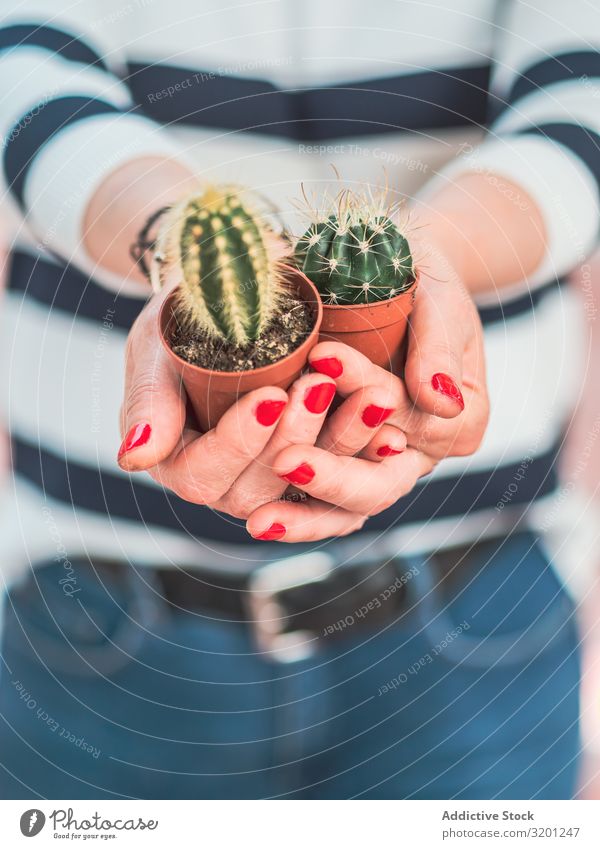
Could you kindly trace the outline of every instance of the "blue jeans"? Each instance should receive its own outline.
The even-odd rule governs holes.
[[[60,584],[64,567],[56,563],[37,570],[5,600],[0,688],[0,798],[267,798],[569,798],[574,792],[578,758],[578,642],[571,603],[532,535],[520,534],[489,546],[445,589],[433,591],[426,563],[417,564],[402,618],[377,632],[355,626],[323,641],[323,650],[309,659],[281,665],[258,653],[245,626],[167,607],[146,584],[143,570],[126,584],[103,573],[101,582],[88,564],[74,564],[74,582]]]

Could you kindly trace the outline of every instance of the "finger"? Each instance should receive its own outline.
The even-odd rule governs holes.
[[[336,454],[352,456],[356,454],[370,442],[374,435],[402,404],[405,397],[399,380],[390,374],[387,380],[376,386],[367,386],[354,392],[344,402],[328,419],[316,444],[323,449]]]
[[[346,345],[334,342],[323,342],[314,347],[310,353],[309,362],[312,368],[320,372],[336,375],[335,380],[338,393],[345,398],[367,387],[381,387],[385,391],[392,392],[397,401],[394,412],[390,416],[388,423],[393,423],[405,431],[416,430],[422,426],[427,416],[415,408],[402,379],[375,365],[361,353]]]
[[[339,537],[361,529],[367,516],[350,512],[313,499],[300,503],[283,502],[266,504],[254,511],[247,521],[246,527],[251,536],[260,540],[278,540],[284,542],[305,542],[316,541],[332,537]]]
[[[191,439],[179,447],[168,459],[152,470],[155,479],[186,500],[198,504],[213,504],[221,498],[250,463],[261,453],[272,434],[287,403],[287,395],[283,389],[276,387],[262,387],[244,396],[222,416],[215,428],[200,436],[196,436],[190,431]]]
[[[160,295],[150,301],[136,321],[129,335],[126,352],[124,401],[121,410],[121,434],[123,438],[118,454],[118,461],[121,467],[128,471],[138,471],[155,466],[171,454],[180,440],[185,420],[185,403],[179,377],[174,371],[158,337],[157,315],[164,296]]]
[[[440,460],[447,457],[468,456],[474,453],[479,447],[485,433],[489,412],[489,406],[486,392],[480,388],[472,389],[464,384],[465,409],[463,414],[453,419],[445,419],[433,415],[429,416],[423,415],[423,426],[415,431],[407,432],[408,445],[417,449],[435,459]]]
[[[404,432],[397,428],[385,423],[376,433],[360,454],[362,458],[376,462],[380,462],[386,458],[399,455],[407,448],[407,438]]]
[[[327,341],[317,344],[311,351],[309,357],[309,364],[316,371],[331,377],[336,381],[337,390],[343,397],[347,397],[351,394],[364,386],[389,385],[390,373],[384,369],[374,365],[368,358],[358,351],[343,343]]]
[[[393,504],[399,498],[411,490],[420,476],[430,470],[433,462],[421,452],[414,449],[407,449],[403,454],[386,458],[384,462],[376,463],[360,458],[334,455],[313,446],[294,446],[283,451],[275,460],[275,471],[291,484],[313,497],[353,512],[370,515],[380,512]]]
[[[233,516],[246,517],[262,503],[278,499],[285,491],[288,485],[273,470],[273,463],[278,454],[290,445],[299,444],[314,444],[325,419],[327,412],[335,394],[335,383],[330,379],[318,374],[308,374],[299,378],[288,391],[288,403],[271,438],[264,449],[239,477],[227,494],[224,509]]]
[[[463,372],[463,361],[467,339],[472,336],[478,318],[468,299],[468,295],[457,283],[427,278],[420,287],[410,319],[407,357],[405,367],[405,379],[408,391],[414,403],[424,412],[444,418],[453,418],[462,412],[465,405],[462,388]]]

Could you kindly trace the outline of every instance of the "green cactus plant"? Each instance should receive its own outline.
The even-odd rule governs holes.
[[[269,325],[276,311],[281,294],[284,289],[279,264],[286,251],[286,244],[264,221],[264,216],[232,186],[208,187],[202,194],[186,199],[170,210],[157,250],[162,262],[167,265],[174,263],[182,272],[179,294],[179,310],[181,317],[196,329],[243,347],[257,340]]]
[[[370,303],[395,297],[411,287],[415,279],[414,261],[407,238],[400,231],[391,217],[397,212],[397,205],[385,206],[385,193],[375,201],[371,195],[356,195],[344,190],[333,203],[325,204],[325,211],[318,210],[311,215],[311,225],[297,243],[294,253],[295,264],[315,283],[326,305],[344,305]]]

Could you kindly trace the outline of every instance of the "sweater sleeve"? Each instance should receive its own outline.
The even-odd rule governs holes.
[[[106,21],[112,21],[110,10],[112,2],[96,4],[93,0],[77,0],[63,12],[52,0],[28,0],[4,18],[0,27],[0,76],[9,82],[0,101],[0,131],[2,135],[4,194],[9,194],[26,227],[41,246],[55,252],[87,272],[99,274],[82,245],[82,222],[89,200],[106,176],[125,162],[143,156],[179,156],[179,151],[157,124],[135,113],[128,90],[120,78],[121,66],[119,56],[104,33]]]
[[[486,138],[480,146],[466,149],[439,173],[427,190],[426,197],[439,184],[468,171],[496,175],[522,187],[536,202],[544,218],[548,238],[546,253],[540,265],[526,282],[533,287],[568,273],[590,253],[597,241],[600,214],[600,6],[581,0],[566,3],[561,0],[511,0],[501,6],[502,16],[496,23],[496,49],[493,64],[490,105],[490,121]]]

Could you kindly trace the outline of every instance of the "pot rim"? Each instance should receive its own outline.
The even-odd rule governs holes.
[[[221,376],[229,378],[235,378],[239,381],[244,375],[258,375],[265,374],[281,365],[291,358],[297,356],[309,346],[315,346],[322,320],[324,306],[315,284],[300,270],[288,264],[281,264],[280,266],[287,277],[298,277],[307,285],[314,295],[314,303],[316,307],[316,314],[312,329],[304,341],[296,348],[284,357],[271,364],[257,368],[240,371],[226,371],[209,369],[189,363],[174,352],[162,331],[164,314],[171,303],[179,288],[179,285],[173,288],[165,299],[159,310],[158,316],[159,334],[161,342],[167,353],[185,368],[203,374]]]
[[[344,304],[327,304],[323,303],[320,294],[319,297],[323,305],[324,310],[333,311],[344,311],[350,309],[358,311],[371,309],[371,310],[386,306],[395,302],[413,293],[420,279],[420,271],[415,269],[415,275],[414,280],[410,287],[392,298],[388,298],[383,300],[374,301],[370,303]]]

